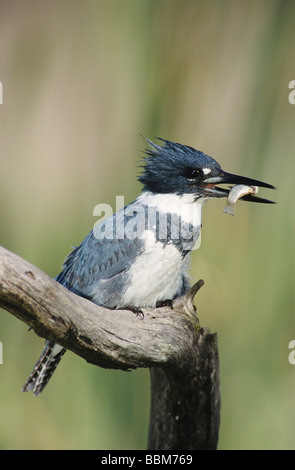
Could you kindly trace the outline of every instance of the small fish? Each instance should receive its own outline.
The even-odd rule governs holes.
[[[227,201],[227,205],[224,209],[224,212],[234,216],[235,213],[235,205],[239,198],[249,194],[257,194],[258,192],[258,187],[256,186],[249,186],[241,184],[237,184],[239,185],[234,185],[231,189],[228,195]]]

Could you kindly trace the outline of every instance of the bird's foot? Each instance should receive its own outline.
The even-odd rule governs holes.
[[[159,308],[167,306],[171,308],[173,311],[173,301],[171,299],[167,299],[163,301],[158,301],[156,304],[156,308]]]
[[[125,310],[129,310],[134,313],[137,314],[135,315],[141,318],[139,319],[144,319],[144,314],[141,309],[137,307],[131,306],[127,305],[129,306],[124,307]]]

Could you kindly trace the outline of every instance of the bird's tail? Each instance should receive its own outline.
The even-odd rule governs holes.
[[[66,349],[61,346],[57,344],[47,340],[43,351],[34,368],[29,376],[26,381],[22,389],[22,392],[26,392],[33,391],[33,394],[36,396],[41,393],[47,384],[50,379]]]

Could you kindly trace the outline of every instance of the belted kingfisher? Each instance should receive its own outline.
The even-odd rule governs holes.
[[[146,139],[151,147],[145,151],[143,170],[139,178],[143,186],[143,191],[136,200],[105,220],[91,231],[78,247],[74,249],[65,259],[62,272],[54,279],[71,291],[97,304],[111,309],[155,307],[165,301],[170,301],[184,294],[189,288],[187,269],[190,254],[200,239],[202,207],[207,200],[228,196],[229,190],[215,185],[226,184],[230,185],[243,184],[275,189],[272,185],[249,178],[226,173],[214,159],[202,152],[191,147],[161,139],[163,146]],[[32,391],[37,396],[47,384],[65,351],[64,347],[47,340],[43,352],[21,391]],[[273,203],[271,201],[248,194],[241,199],[256,202]]]

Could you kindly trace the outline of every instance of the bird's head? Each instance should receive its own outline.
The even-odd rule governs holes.
[[[274,186],[254,179],[236,175],[223,171],[218,162],[211,157],[202,152],[191,147],[161,139],[164,145],[158,145],[146,138],[150,146],[145,152],[143,171],[138,180],[144,185],[144,190],[156,193],[173,193],[179,195],[188,194],[192,194],[196,200],[200,198],[208,199],[228,196],[229,189],[222,188],[215,185],[221,184],[232,185],[241,184],[251,186],[256,186],[275,189]],[[241,197],[241,199],[257,202],[271,203],[274,202],[251,195]]]

